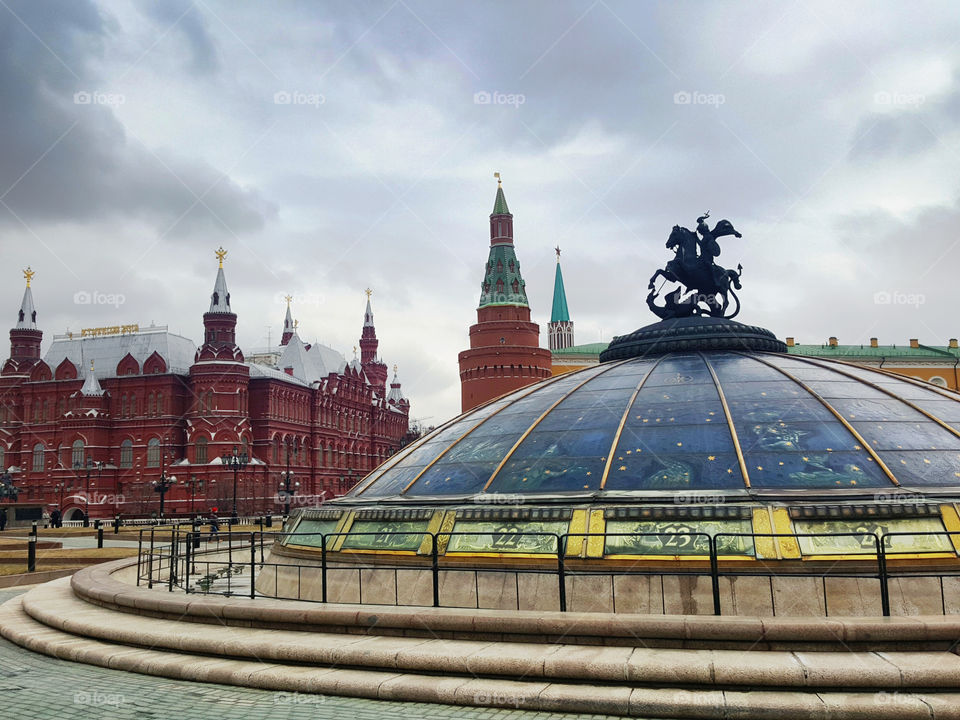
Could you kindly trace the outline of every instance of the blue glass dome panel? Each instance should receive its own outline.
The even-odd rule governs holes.
[[[881,469],[865,452],[833,452],[785,453],[753,452],[748,455],[748,470],[752,487],[760,489],[820,489],[833,488],[844,489],[893,487]]]

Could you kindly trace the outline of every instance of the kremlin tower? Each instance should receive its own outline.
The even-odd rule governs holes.
[[[10,373],[27,371],[35,364],[40,361],[40,355],[42,336],[42,331],[38,329],[36,322],[36,315],[31,288],[31,279],[35,273],[28,267],[23,273],[26,281],[26,285],[15,327],[10,330],[10,357],[3,370]]]
[[[551,318],[548,328],[548,346],[550,351],[569,348],[574,345],[574,334],[573,323],[570,318],[565,293],[564,285],[560,262],[560,248],[556,247],[557,260]]]
[[[513,216],[509,211],[498,173],[498,187],[494,207],[490,217],[490,247],[477,314],[478,322],[470,327],[470,348],[459,354],[462,408],[464,412],[494,398],[551,376],[551,353],[539,347],[539,325],[530,321],[530,310],[513,242]]]

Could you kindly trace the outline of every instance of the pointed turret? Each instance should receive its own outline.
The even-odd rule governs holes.
[[[235,334],[237,317],[232,311],[230,305],[230,297],[224,274],[223,261],[227,253],[221,246],[215,254],[219,262],[218,270],[208,312],[203,315],[204,329],[204,343],[198,352],[197,360],[214,360],[219,359],[242,360],[243,356],[236,344]]]
[[[36,322],[36,312],[33,300],[31,286],[31,279],[36,273],[29,267],[23,271],[26,284],[15,326],[10,330],[10,363],[4,366],[5,371],[24,369],[29,367],[40,359],[40,348],[42,340],[42,333],[38,328]]]
[[[286,346],[295,333],[296,326],[292,316],[291,309],[292,296],[289,295],[285,296],[287,304],[286,312],[280,346]]]
[[[86,376],[84,384],[81,389],[81,394],[86,397],[100,397],[104,395],[104,391],[100,385],[94,371],[94,363],[91,362],[89,370]]]
[[[573,324],[570,320],[566,297],[560,261],[560,247],[555,248],[557,260],[551,320],[548,326],[548,346],[551,351],[571,347],[575,344],[574,337]]]
[[[477,314],[478,322],[470,327],[470,348],[459,354],[462,408],[464,412],[488,400],[551,376],[551,357],[549,351],[540,348],[539,326],[530,320],[530,309],[514,246],[513,217],[508,208],[499,173],[495,173],[498,183],[493,212],[490,216],[490,245]]]
[[[361,352],[361,364],[368,378],[381,397],[384,392],[387,378],[387,367],[377,358],[378,341],[374,324],[374,318],[371,303],[372,290],[368,288],[365,291],[367,299],[361,337],[359,341]]]
[[[396,364],[393,369],[394,373],[390,386],[390,390],[386,401],[391,405],[399,409],[403,407],[409,408],[409,401],[404,395],[401,390],[401,384],[398,377]]]

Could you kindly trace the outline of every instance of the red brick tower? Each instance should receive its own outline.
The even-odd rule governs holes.
[[[387,366],[377,357],[378,345],[370,299],[373,291],[368,288],[366,292],[367,300],[361,337],[359,341],[361,352],[361,363],[365,373],[370,382],[376,389],[377,394],[381,396],[386,394]]]
[[[539,325],[530,321],[530,310],[513,242],[513,217],[508,208],[498,175],[498,187],[493,212],[490,216],[490,248],[478,311],[478,322],[469,328],[470,348],[459,354],[462,410],[466,411],[486,401],[551,376],[551,353],[539,346]]]
[[[32,277],[35,273],[28,267],[24,272],[26,284],[16,326],[10,330],[10,357],[3,369],[5,373],[26,372],[41,359],[40,353],[42,338],[42,331],[38,329],[36,322],[36,316],[30,284]]]

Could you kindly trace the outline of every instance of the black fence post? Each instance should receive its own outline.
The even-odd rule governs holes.
[[[28,537],[27,558],[27,568],[28,572],[35,572],[36,568],[36,552],[37,538],[35,535]],[[33,527],[37,527],[35,523]]]
[[[115,516],[113,523],[114,533],[115,534],[119,534],[120,522],[120,517],[119,515]]]
[[[177,527],[171,529],[171,541],[169,557],[168,578],[168,592],[172,592],[176,581],[177,555],[179,544],[179,528]]]
[[[192,556],[192,537],[193,533],[188,532],[186,540],[185,551],[184,576],[185,577],[184,590],[187,595],[190,591],[190,580]]]
[[[97,528],[97,545],[98,549],[103,549],[104,537],[103,539],[104,534],[104,530],[102,526]]]
[[[708,535],[710,556],[711,575],[714,607],[714,613],[717,617],[721,615],[719,572],[717,550],[716,539],[716,535]]]
[[[567,534],[565,534],[561,537],[557,537],[558,565],[559,593],[559,601],[560,611],[566,612],[567,608],[567,603],[565,581],[565,555]]]
[[[37,521],[33,521],[31,527],[30,535],[34,536],[32,537],[37,537],[38,533],[38,525]]]
[[[432,542],[431,551],[432,569],[433,591],[433,607],[440,607],[439,596],[439,570],[438,551],[437,534],[431,533]]]
[[[878,574],[880,585],[882,612],[883,616],[890,616],[890,605],[887,569],[883,536],[878,537],[874,535],[877,545]]]
[[[255,574],[256,552],[256,533],[251,531],[250,536],[250,598],[255,599]]]
[[[142,573],[142,569],[141,562],[142,564],[143,541],[143,530],[141,529],[138,534],[138,543],[137,566],[137,586],[141,585],[140,584]]]
[[[328,594],[327,589],[327,536],[322,534],[321,535],[321,550],[322,598],[322,603],[327,603]],[[298,572],[298,598],[300,594],[299,581],[299,569]],[[279,569],[276,567],[275,571]]]

